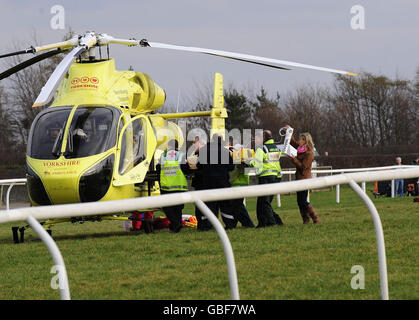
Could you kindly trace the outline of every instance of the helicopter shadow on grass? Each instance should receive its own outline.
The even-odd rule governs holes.
[[[154,232],[147,233],[142,230],[138,231],[133,231],[129,232],[123,231],[114,231],[97,233],[75,234],[70,235],[68,234],[52,236],[53,240],[57,242],[69,240],[77,240],[98,239],[114,237],[139,236],[148,236],[153,234],[157,234],[161,231],[155,229]],[[35,233],[28,230],[25,234],[24,242],[21,242],[17,244],[28,243],[32,243],[43,242]],[[7,238],[0,239],[0,244],[8,244],[13,243],[13,239]]]

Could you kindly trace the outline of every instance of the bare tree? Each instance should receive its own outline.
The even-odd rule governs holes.
[[[273,135],[274,139],[278,141],[280,139],[279,132],[280,127],[285,123],[285,115],[280,105],[280,96],[277,92],[275,98],[270,98],[266,90],[262,87],[259,94],[256,94],[256,98],[251,101],[253,117],[252,118],[252,128],[257,129],[266,129],[271,130]]]
[[[10,138],[8,130],[8,122],[6,116],[5,104],[7,103],[7,97],[4,92],[4,90],[0,85],[0,154],[5,156],[12,145],[10,142]]]
[[[346,143],[369,147],[406,143],[411,142],[411,129],[409,115],[411,113],[413,96],[409,80],[392,80],[384,76],[377,76],[367,73],[362,73],[358,79],[350,79],[347,77],[337,76],[334,86],[334,92],[328,95],[329,110],[334,122],[337,127],[335,132],[340,138],[340,142],[346,141]]]
[[[291,92],[286,95],[283,102],[283,110],[285,114],[285,121],[292,126],[296,132],[310,132],[317,146],[321,146],[330,142],[324,137],[328,134],[327,129],[324,125],[326,116],[325,117],[326,112],[324,104],[324,89],[320,88],[315,88],[309,85],[299,87],[293,92]]]

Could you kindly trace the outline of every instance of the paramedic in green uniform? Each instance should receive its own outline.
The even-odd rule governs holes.
[[[189,172],[189,168],[186,162],[186,155],[182,152],[178,151],[178,142],[175,140],[170,140],[167,149],[162,155],[156,169],[160,174],[160,191],[162,195],[188,191],[188,185],[185,173]],[[183,226],[182,219],[182,211],[185,205],[181,204],[162,208],[170,223],[169,230],[175,233],[179,232]]]
[[[273,140],[271,131],[267,130],[263,130],[263,138],[256,136],[255,140],[256,144],[260,144],[256,151],[254,159],[248,164],[256,168],[256,174],[258,177],[258,183],[263,184],[276,183],[281,172],[280,162],[279,161],[281,153]],[[257,228],[275,225],[282,225],[283,223],[279,215],[275,213],[271,205],[273,199],[273,195],[268,195],[264,196],[257,197],[257,214],[258,224]]]
[[[243,227],[255,228],[254,224],[250,217],[245,205],[244,204],[244,197],[239,199],[233,199],[232,204],[235,218],[241,223]],[[235,169],[229,173],[230,177],[230,182],[232,187],[249,186],[249,176],[246,171],[245,165],[242,163],[239,164],[235,165]],[[235,145],[232,151],[240,151],[243,147],[240,145]]]

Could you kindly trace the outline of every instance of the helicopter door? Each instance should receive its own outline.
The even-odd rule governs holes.
[[[147,117],[139,115],[127,122],[122,129],[118,141],[118,149],[116,157],[116,164],[119,168],[115,171],[113,185],[116,186],[139,183],[143,182],[147,172],[155,150],[157,145],[156,138],[154,131]]]

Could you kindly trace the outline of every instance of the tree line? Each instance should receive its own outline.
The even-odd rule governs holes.
[[[294,133],[311,132],[318,154],[319,164],[340,168],[393,165],[396,156],[402,156],[404,164],[410,164],[419,153],[419,125],[418,121],[419,101],[419,68],[414,79],[391,79],[385,76],[363,72],[358,77],[336,76],[331,86],[315,87],[311,85],[300,86],[282,97],[277,93],[271,97],[263,87],[256,95],[249,95],[247,91],[231,87],[225,90],[225,104],[229,114],[226,124],[228,131],[234,128],[269,129],[274,133],[275,141],[282,142],[278,130],[287,123],[294,128]],[[205,102],[199,102],[195,110],[209,109]],[[200,126],[210,126],[208,121],[198,120]]]

